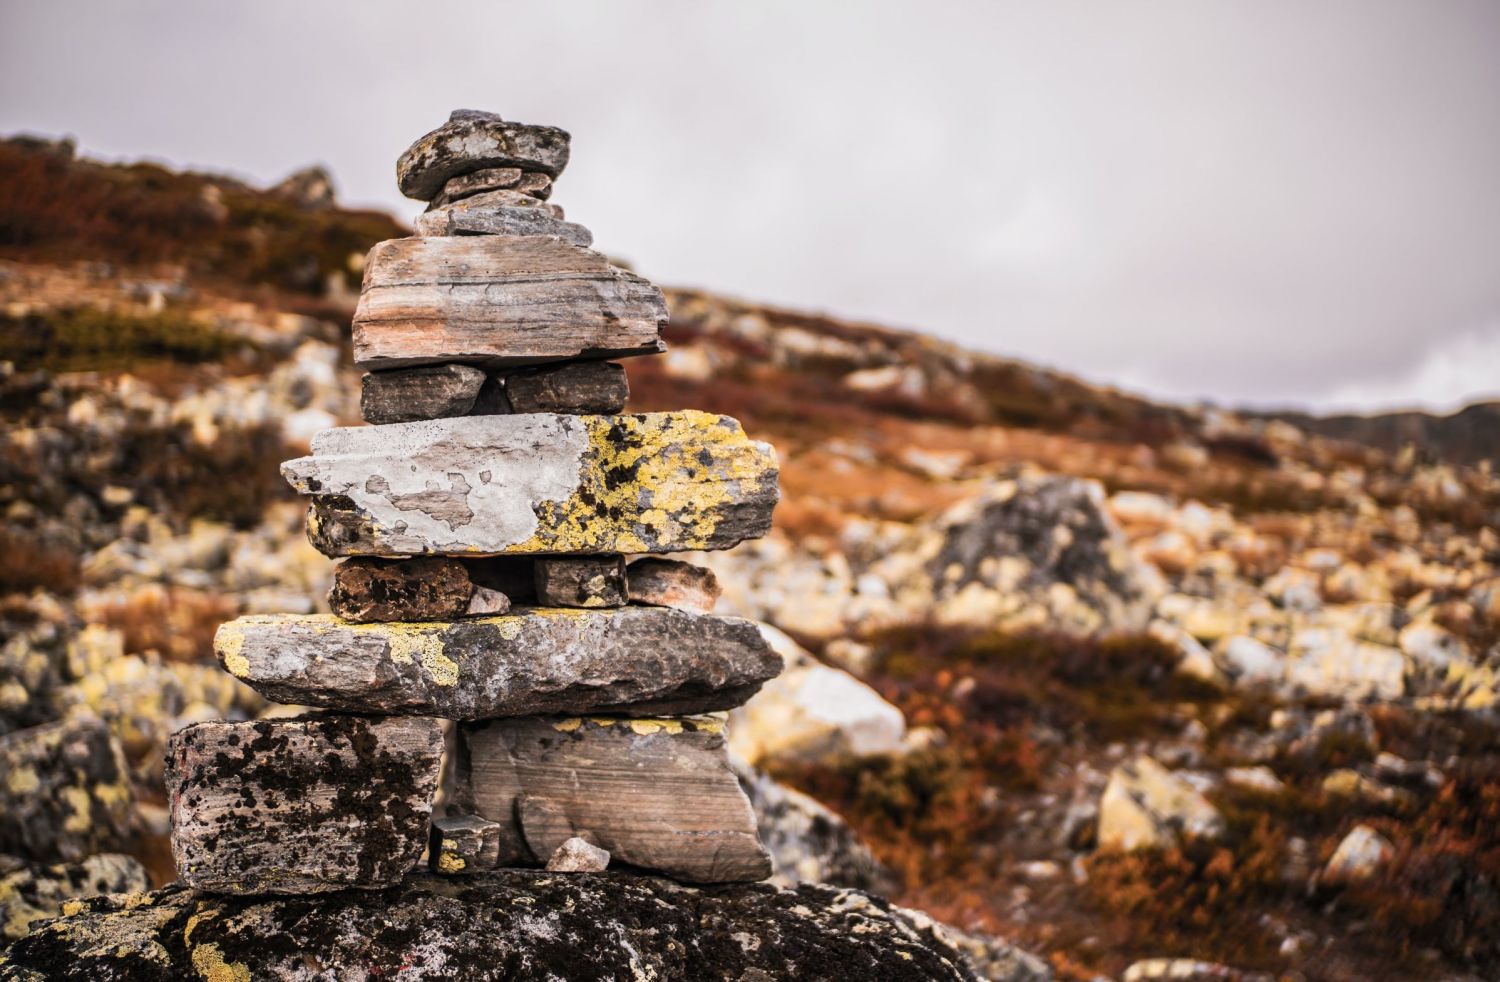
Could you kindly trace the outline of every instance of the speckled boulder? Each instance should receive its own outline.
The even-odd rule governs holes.
[[[381,719],[331,715],[271,721],[199,723],[176,732],[168,743],[166,779],[170,798],[173,855],[183,881],[200,890],[227,893],[309,893],[353,887],[382,888],[395,884],[416,865],[427,842],[432,799],[437,786],[443,739],[434,720],[411,718]]]
[[[132,797],[124,755],[105,722],[94,717],[82,716],[0,735],[0,853],[11,853],[36,861],[78,861],[94,853],[127,847],[133,834]]]
[[[923,982],[982,979],[945,929],[925,917],[856,891],[806,885],[790,891],[759,885],[696,889],[662,880],[611,873],[588,875],[505,871],[463,879],[417,874],[387,892],[347,891],[310,897],[212,898],[175,888],[129,897],[84,901],[73,914],[20,940],[0,960],[0,981],[78,980],[124,982],[178,978],[285,980],[384,978],[499,980],[558,978],[579,982],[633,978],[677,982],[790,979],[811,982],[858,979],[862,982]]]
[[[618,416],[528,415],[471,417],[324,430],[312,440],[312,455],[283,463],[281,472],[297,491],[312,497],[309,538],[327,556],[501,555],[647,553],[726,548],[767,533],[778,496],[776,452],[768,445],[750,440],[734,418],[695,411]]]
[[[434,198],[451,178],[490,168],[515,168],[540,172],[555,178],[563,171],[569,159],[570,135],[557,127],[506,122],[498,114],[472,110],[455,110],[446,123],[415,141],[400,157],[397,164],[398,187],[408,197],[424,201]]]

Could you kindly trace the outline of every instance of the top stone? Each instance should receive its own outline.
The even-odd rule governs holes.
[[[449,179],[481,169],[500,167],[513,167],[544,173],[555,179],[568,163],[570,135],[558,127],[528,125],[504,121],[498,115],[474,110],[455,110],[446,123],[414,142],[400,157],[397,164],[398,185],[403,195],[428,202],[438,194]]]

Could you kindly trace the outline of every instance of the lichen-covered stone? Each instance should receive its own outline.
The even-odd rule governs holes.
[[[508,236],[552,236],[579,248],[587,249],[593,244],[592,234],[585,226],[565,221],[544,209],[533,207],[476,206],[467,199],[420,214],[414,221],[415,235],[422,236],[495,235]]]
[[[550,235],[430,235],[383,241],[372,248],[368,256],[362,293],[352,322],[356,366],[370,370],[453,362],[499,367],[532,364],[582,357],[605,358],[657,353],[665,348],[659,334],[669,318],[662,293],[645,279],[611,265],[603,255]],[[477,197],[448,207],[457,211],[476,203]]]
[[[615,862],[693,882],[732,882],[764,879],[773,871],[770,857],[758,841],[754,816],[727,758],[722,719],[700,716],[677,718],[520,718],[460,724],[456,799],[469,811],[501,824],[500,861],[502,865],[542,865],[569,838],[583,835],[610,853]]]
[[[406,560],[386,560],[358,557],[343,561],[335,568],[333,585],[327,598],[333,613],[343,619],[356,622],[421,621],[450,620],[467,614],[475,588],[463,563],[447,557],[425,557]]]
[[[385,424],[468,415],[475,407],[488,376],[480,369],[465,365],[443,364],[368,373],[362,377],[361,416],[368,423]]]
[[[753,622],[663,609],[630,607],[606,610],[520,609],[508,615],[448,622],[352,624],[326,615],[255,615],[223,624],[215,637],[215,651],[227,671],[275,701],[347,711],[473,719],[542,713],[617,712],[664,714],[721,710],[744,702],[783,667]]]
[[[105,723],[96,717],[80,716],[0,735],[0,852],[18,855],[34,861],[80,861],[92,854],[125,848],[134,833],[131,792],[124,754]]]
[[[175,733],[168,744],[166,781],[170,799],[173,855],[183,881],[197,889],[223,893],[308,893],[349,888],[384,888],[395,884],[415,867],[425,846],[443,742],[440,728],[434,720],[410,718],[375,719],[332,715],[272,721],[199,723]]]
[[[433,819],[428,851],[430,868],[433,872],[445,875],[469,874],[494,869],[498,861],[500,826],[496,823],[471,815],[453,815]]]
[[[625,564],[622,556],[539,557],[535,562],[534,571],[537,602],[542,605],[576,608],[597,608],[620,607],[626,603],[625,578]]]
[[[89,857],[77,863],[47,865],[28,863],[16,857],[0,855],[0,945],[24,936],[32,922],[59,916],[66,901],[109,894],[144,891],[149,885],[146,871],[135,858],[121,854],[107,853]]]
[[[628,398],[628,384],[624,367],[616,363],[592,361],[571,363],[512,372],[506,375],[504,384],[506,400],[513,413],[615,414],[622,411]]]
[[[716,576],[712,570],[681,561],[659,557],[644,557],[630,563],[626,570],[628,598],[630,602],[655,606],[664,606],[704,613],[711,612],[722,592]]]
[[[71,915],[27,936],[0,956],[0,980],[7,982],[129,982],[166,979],[273,980],[408,978],[449,978],[485,982],[522,979],[604,980],[641,978],[670,982],[794,979],[804,982],[976,982],[981,978],[944,928],[923,916],[861,892],[808,884],[786,891],[761,884],[699,889],[660,879],[614,873],[591,876],[508,871],[458,879],[418,873],[388,892],[349,891],[301,897],[211,897],[174,887],[152,893],[82,901]]]
[[[308,525],[311,541],[327,556],[352,556],[647,553],[724,548],[767,533],[778,494],[776,454],[769,445],[751,441],[733,418],[694,411],[622,416],[579,416],[544,414],[479,417],[324,430],[312,440],[312,455],[284,463],[282,472],[295,489],[314,498]]]
[[[509,167],[538,171],[556,178],[568,162],[570,137],[567,132],[556,127],[505,122],[496,114],[458,110],[446,123],[415,141],[400,157],[397,164],[398,187],[405,196],[421,200],[430,200],[454,177],[483,169]]]

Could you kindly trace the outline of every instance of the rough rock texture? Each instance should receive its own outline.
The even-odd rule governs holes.
[[[722,592],[716,576],[712,570],[682,561],[657,557],[645,557],[629,564],[626,570],[628,600],[633,603],[655,606],[663,606],[703,613],[711,612]]]
[[[275,701],[349,711],[469,719],[545,713],[596,711],[668,714],[721,710],[742,703],[783,665],[752,622],[662,609],[632,607],[609,610],[522,609],[509,615],[443,623],[349,624],[325,615],[260,615],[241,618],[219,627],[214,650],[227,671]]]
[[[624,557],[622,556],[540,557],[535,561],[534,572],[537,602],[542,605],[577,608],[604,608],[625,606],[626,600]]]
[[[429,210],[434,210],[438,207],[450,208],[456,211],[469,210],[487,210],[499,207],[508,207],[534,209],[560,220],[566,216],[561,206],[545,202],[542,198],[519,188],[501,189],[480,192],[458,200],[438,205],[439,198],[429,205]]]
[[[127,855],[108,853],[89,857],[78,863],[50,865],[30,864],[16,857],[0,855],[0,946],[25,935],[32,921],[57,917],[66,901],[114,893],[126,893],[146,890],[149,885],[146,871],[137,860]]]
[[[12,853],[40,861],[80,861],[90,854],[124,848],[133,834],[132,797],[124,755],[106,724],[97,718],[78,717],[13,732],[0,738],[0,853]]]
[[[622,411],[628,398],[628,384],[624,367],[613,362],[577,362],[509,373],[505,378],[505,397],[513,413],[615,414]]]
[[[771,882],[780,886],[794,886],[801,882],[822,883],[888,895],[899,886],[896,876],[876,859],[842,818],[809,796],[780,784],[764,773],[739,762],[732,764],[755,813],[760,839],[771,855],[774,869]]]
[[[496,868],[499,852],[500,825],[471,814],[433,818],[429,843],[429,863],[433,872],[448,875],[476,872]]]
[[[1213,839],[1225,831],[1224,819],[1208,800],[1190,785],[1149,757],[1141,756],[1131,763],[1119,766],[1112,772],[1100,802],[1098,838],[1100,846],[1130,850],[1140,848],[1165,848],[1176,844],[1182,836]]]
[[[166,780],[170,798],[173,854],[182,880],[197,889],[227,893],[308,893],[353,887],[382,888],[396,883],[415,867],[427,841],[432,798],[437,786],[443,740],[439,724],[429,719],[325,716],[273,721],[200,723],[176,732],[168,743]]]
[[[313,497],[308,536],[325,555],[453,555],[647,553],[724,548],[767,533],[778,495],[776,454],[770,446],[749,440],[733,418],[693,411],[622,416],[543,415],[494,416],[324,430],[312,440],[312,455],[283,463],[282,473],[297,491]]]
[[[1395,854],[1395,847],[1387,838],[1367,825],[1361,824],[1352,829],[1341,841],[1326,865],[1323,876],[1325,881],[1336,883],[1351,883],[1371,879]]]
[[[600,849],[581,837],[573,837],[564,841],[554,852],[546,865],[546,869],[551,872],[585,873],[602,872],[608,867],[610,859],[608,851]]]
[[[770,857],[758,841],[754,816],[726,757],[722,720],[712,717],[636,719],[524,718],[461,724],[456,798],[469,811],[501,823],[501,864],[541,865],[568,839],[583,834],[612,855],[611,861],[693,882],[731,882],[763,879],[772,872]]]
[[[582,225],[565,221],[543,209],[532,207],[456,207],[466,202],[457,202],[452,205],[435,209],[417,216],[414,223],[414,232],[419,236],[497,235],[502,236],[552,236],[585,250],[593,244],[592,233]]]
[[[438,195],[432,199],[430,207],[437,207],[481,193],[505,189],[517,190],[543,200],[550,196],[553,180],[545,174],[508,168],[489,168],[457,176],[447,181]]]
[[[396,889],[380,893],[348,891],[311,897],[240,898],[203,896],[175,887],[149,894],[84,901],[76,913],[16,943],[0,960],[0,979],[10,982],[57,980],[120,982],[186,978],[280,980],[406,978],[603,980],[640,978],[672,981],[797,979],[801,982],[922,982],[981,979],[945,929],[923,916],[859,892],[806,884],[792,891],[751,884],[699,889],[659,879],[615,874],[584,876],[509,871],[468,878],[415,875]]]
[[[454,177],[483,169],[509,167],[539,171],[556,178],[568,162],[570,137],[566,131],[550,126],[536,126],[503,121],[498,115],[471,111],[456,111],[446,123],[415,141],[400,157],[397,164],[398,187],[405,196],[421,200],[430,200]]]
[[[361,297],[353,319],[355,365],[369,370],[458,361],[495,367],[531,364],[580,357],[604,358],[655,353],[665,349],[659,333],[669,317],[662,293],[645,279],[611,265],[603,255],[548,235],[415,236],[378,243],[369,253]]]
[[[446,557],[426,557],[407,560],[386,560],[358,557],[343,561],[334,568],[334,583],[328,595],[329,608],[337,617],[356,622],[423,621],[449,620],[466,614],[475,588],[463,563]]]
[[[362,418],[373,425],[469,415],[474,408],[488,376],[481,370],[468,365],[444,364],[369,373],[363,376],[360,405]]]

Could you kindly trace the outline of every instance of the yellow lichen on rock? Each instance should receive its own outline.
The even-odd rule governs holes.
[[[245,638],[243,632],[237,622],[231,621],[221,625],[216,632],[214,640],[215,652],[228,672],[239,679],[247,678],[250,673],[249,662],[243,654]]]
[[[239,962],[231,963],[225,961],[220,946],[216,943],[207,943],[192,950],[192,963],[200,978],[208,982],[250,982],[250,973],[247,966]]]

